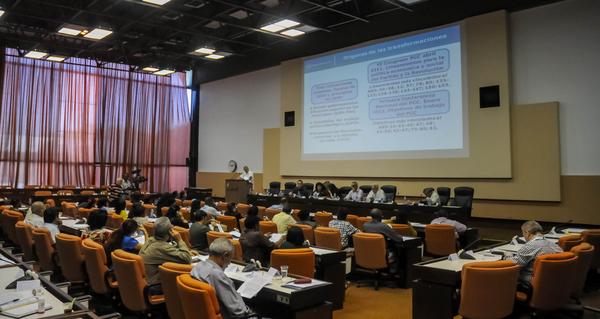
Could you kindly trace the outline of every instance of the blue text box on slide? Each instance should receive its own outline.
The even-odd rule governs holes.
[[[318,84],[311,86],[311,102],[313,105],[318,104],[352,100],[358,97],[358,79],[347,79],[345,80]]]
[[[371,63],[368,67],[368,79],[369,83],[378,83],[419,76],[449,71],[450,66],[449,49],[438,49],[430,51],[417,53]]]
[[[369,118],[372,120],[380,120],[396,118],[421,116],[428,115],[443,114],[449,112],[450,108],[449,103],[449,92],[446,90],[399,96],[374,99],[369,102]]]

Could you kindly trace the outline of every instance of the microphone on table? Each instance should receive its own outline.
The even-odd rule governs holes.
[[[553,227],[551,229],[549,233],[550,234],[556,234],[560,232],[562,233],[562,230],[559,228],[562,228],[569,225],[569,224],[573,222],[573,220],[571,219],[566,222]]]
[[[38,274],[31,270],[27,270],[25,273],[25,275],[19,278],[8,284],[5,288],[6,289],[16,289],[17,283],[19,281],[32,280],[36,280],[39,278]]]
[[[467,253],[467,251],[471,248],[475,246],[475,244],[482,240],[480,239],[482,238],[478,238],[466,246],[462,249],[457,252],[458,257],[461,259],[467,259],[474,260],[477,259],[473,256]]]

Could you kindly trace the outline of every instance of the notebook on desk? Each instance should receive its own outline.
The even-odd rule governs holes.
[[[37,302],[31,304],[11,309],[0,313],[0,315],[1,315],[13,318],[21,318],[37,313],[38,307],[38,306]],[[46,303],[45,306],[45,311],[52,309],[52,306]]]

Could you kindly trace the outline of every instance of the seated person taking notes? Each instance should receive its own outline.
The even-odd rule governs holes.
[[[343,207],[338,211],[337,218],[338,219],[334,219],[329,222],[328,226],[332,228],[336,228],[340,230],[341,238],[341,244],[343,250],[351,245],[351,241],[352,235],[361,231],[355,227],[349,222],[346,219],[349,212],[347,208]]]
[[[294,219],[291,215],[291,208],[287,207],[284,207],[282,211],[273,216],[272,220],[277,226],[278,233],[282,234],[286,233],[289,225],[292,225],[296,223]]]
[[[312,228],[316,228],[316,222],[310,220],[310,214],[309,210],[303,209],[298,213],[298,217],[300,221],[296,223],[299,224],[308,225],[312,227]]]
[[[369,202],[381,203],[385,201],[385,195],[384,191],[380,189],[378,184],[374,184],[376,185],[373,185],[372,189],[369,193],[366,198],[366,201]]]
[[[388,239],[393,241],[399,243],[403,242],[403,238],[392,229],[388,224],[382,223],[383,215],[382,211],[379,209],[373,209],[370,213],[371,218],[372,216],[372,221],[363,224],[363,231],[367,233],[378,233],[384,235]]]
[[[288,229],[286,237],[286,241],[282,243],[279,249],[286,249],[305,248],[309,247],[309,243],[305,240],[303,230],[298,227],[292,227]]]
[[[463,224],[459,222],[448,218],[448,214],[446,210],[445,209],[441,209],[434,214],[436,218],[432,220],[430,224],[444,224],[453,226],[455,229],[455,235],[458,239],[460,233],[461,234],[464,233],[467,229],[466,225]]]
[[[263,235],[259,229],[259,218],[256,216],[248,216],[245,220],[245,229],[239,240],[242,247],[244,261],[249,262],[253,259],[260,262],[264,266],[269,265],[271,251],[279,246],[285,240],[285,236],[282,236],[278,242],[274,243],[268,239],[268,234]]]
[[[361,201],[364,195],[362,190],[358,187],[357,181],[353,181],[351,185],[351,189],[348,193],[344,198],[344,200],[351,201]]]
[[[427,197],[421,202],[423,202],[427,205],[432,206],[439,206],[440,204],[440,199],[439,195],[435,189],[431,188],[428,188],[424,190],[424,195]]]

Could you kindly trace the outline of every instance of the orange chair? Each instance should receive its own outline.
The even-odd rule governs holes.
[[[356,227],[362,231],[363,231],[363,225],[368,222],[370,222],[372,221],[372,217],[368,216],[370,217],[358,217],[356,223]]]
[[[129,200],[124,201],[126,202],[126,208],[129,212],[133,207],[133,202],[132,202]]]
[[[182,207],[191,207],[191,206],[193,202],[193,200],[183,200],[182,203]]]
[[[61,189],[57,191],[58,194],[65,195],[73,195],[74,193],[75,192],[71,189]]]
[[[43,202],[45,203],[47,207],[56,207],[56,201],[55,203],[54,199],[47,199]]]
[[[145,210],[145,216],[149,216],[151,214],[152,210],[156,209],[156,206],[151,204],[143,204],[143,206]]]
[[[185,319],[195,319],[199,318],[214,319],[221,319],[223,318],[220,312],[220,306],[214,288],[208,284],[193,278],[188,274],[184,274],[177,277],[176,282],[181,304]]]
[[[183,218],[185,220],[189,222],[191,219],[191,211],[189,209],[183,208],[179,210],[179,212]]]
[[[315,221],[318,227],[328,227],[331,220],[333,220],[333,214],[325,212],[316,212],[314,216]]]
[[[123,223],[123,220],[121,216],[114,213],[109,213],[108,216],[106,224],[106,228],[113,229],[118,229],[120,228],[122,223]]]
[[[564,252],[560,253],[546,254],[537,257],[534,263],[533,276],[531,282],[533,292],[529,300],[529,305],[531,308],[543,311],[553,311],[564,307],[567,303],[572,292],[571,287],[565,287],[565,283],[571,284],[575,278],[575,274],[577,267],[577,256],[570,252]],[[528,296],[522,292],[517,292],[516,296],[519,301],[525,302]]]
[[[15,225],[15,229],[17,240],[17,242],[23,253],[23,261],[31,261],[35,259],[34,248],[34,244],[32,232],[33,229],[31,225],[28,224],[23,221],[18,221]]]
[[[161,207],[161,212],[160,210],[161,216],[166,216],[168,213],[169,207]]]
[[[600,247],[600,229],[595,229],[591,230],[587,230],[582,232],[582,236],[583,242],[586,242],[590,244],[595,247]],[[591,263],[591,267],[592,269],[596,269],[600,268],[600,248],[597,248],[594,252],[594,256]]]
[[[41,270],[44,271],[53,271],[56,269],[56,265],[54,261],[55,256],[55,251],[52,240],[51,235],[48,229],[42,227],[38,228],[33,228],[32,233],[34,244],[35,251],[38,258],[38,262]]]
[[[295,223],[297,224],[292,224],[288,226],[288,229],[292,227],[298,227],[302,229],[305,240],[309,240],[310,244],[315,244],[315,240],[314,229],[309,225],[301,224]]]
[[[155,223],[151,222],[146,222],[142,225],[149,237],[154,235]]]
[[[215,239],[222,237],[230,239],[233,239],[233,236],[229,233],[213,231],[209,231],[207,234],[207,242],[209,246]]]
[[[66,202],[61,203],[61,204],[63,215],[64,216],[73,217],[71,218],[76,218],[78,213],[78,209],[76,205],[74,203]]]
[[[455,234],[455,229],[452,225],[438,224],[429,224],[425,226],[425,240],[426,252],[431,255],[436,256],[446,256],[457,252],[457,244]]]
[[[348,214],[346,218],[346,222],[347,221],[355,227],[358,228],[358,220],[359,216],[351,214]]]
[[[95,193],[95,191],[93,190],[84,190],[79,193],[82,195],[94,195]]]
[[[18,241],[16,233],[15,226],[18,221],[24,221],[24,216],[20,212],[11,210],[4,210],[2,213],[2,225],[4,233],[8,236],[9,240],[13,243],[17,245]]]
[[[243,262],[243,252],[241,244],[239,240],[237,240],[229,239],[232,244],[234,247],[234,255],[232,259],[235,260]]]
[[[270,265],[271,267],[278,268],[283,265],[288,265],[288,273],[310,278],[314,278],[315,255],[311,248],[299,248],[297,249],[276,249],[271,252]]]
[[[273,222],[269,221],[260,221],[259,224],[259,229],[262,234],[271,233],[278,233],[277,225]]]
[[[175,205],[176,205],[180,207],[182,206],[183,202],[181,199],[175,199]]]
[[[165,296],[165,301],[168,314],[171,319],[181,319],[185,318],[184,312],[179,295],[177,287],[177,276],[184,274],[189,274],[192,269],[192,265],[188,264],[182,264],[167,262],[159,266],[159,276],[160,274],[162,288]]]
[[[112,257],[114,273],[118,282],[120,296],[124,306],[131,311],[138,312],[146,312],[150,307],[164,303],[164,296],[149,296],[148,291],[143,260],[141,256],[118,249],[111,253]]]
[[[103,246],[90,239],[86,239],[82,241],[82,248],[81,248],[84,258],[84,262],[89,279],[90,286],[93,292],[99,294],[105,294],[109,292],[109,287],[105,279],[106,274],[108,271],[106,254]]]
[[[245,230],[245,218],[241,218],[239,221],[239,224],[240,228],[239,230],[242,234]]]
[[[51,196],[52,196],[52,192],[50,191],[35,191],[34,194],[34,196],[38,197]]]
[[[272,220],[275,215],[281,212],[282,211],[278,209],[268,208],[264,211],[264,215],[269,219],[267,220]]]
[[[263,219],[265,215],[266,207],[262,206],[256,206],[258,210],[258,217],[261,219]]]
[[[412,227],[406,224],[390,224],[393,230],[398,234],[402,236],[407,236],[411,237],[416,235],[412,232]]]
[[[572,247],[574,247],[582,243],[582,239],[581,235],[577,234],[573,234],[575,235],[567,235],[562,237],[558,239],[558,244],[562,249],[564,251],[570,251]]]
[[[341,235],[340,230],[336,228],[322,227],[318,227],[314,230],[315,244],[317,246],[327,248],[335,250],[342,250],[341,239]]]
[[[577,256],[577,263],[575,279],[573,281],[573,291],[572,296],[578,299],[582,295],[583,291],[587,278],[591,263],[594,256],[595,247],[588,243],[584,242],[570,249],[571,252]]]
[[[374,282],[375,291],[379,289],[379,279],[381,270],[388,268],[386,244],[384,236],[380,234],[370,233],[356,233],[352,235],[353,238],[355,262],[357,266],[373,272],[376,276]]]
[[[73,282],[83,282],[87,279],[84,270],[84,258],[81,251],[81,239],[80,237],[62,233],[56,234],[56,249],[59,260],[59,264],[63,274],[68,281]]]
[[[242,215],[242,216],[246,216],[251,206],[247,204],[239,203],[236,206],[236,211]]]
[[[175,227],[174,225],[173,230],[180,234],[181,237],[188,247],[189,248],[193,247],[192,246],[190,240],[190,234],[189,229],[186,229],[182,227],[176,226]]]
[[[461,274],[462,280],[460,292],[461,296],[459,312],[462,317],[469,318],[503,318],[509,316],[513,310],[515,296],[520,267],[512,261],[495,261],[493,262],[477,262],[469,263],[464,265]]]
[[[239,227],[238,226],[238,225],[236,217],[232,216],[218,216],[217,215],[216,220],[220,222],[221,224],[226,226],[228,231],[231,231]]]
[[[99,209],[95,208],[79,208],[78,211],[78,218],[84,218],[88,219],[91,213],[95,211],[99,211]]]
[[[228,203],[226,202],[218,202],[216,206],[217,210],[222,212],[226,211],[228,207]]]

